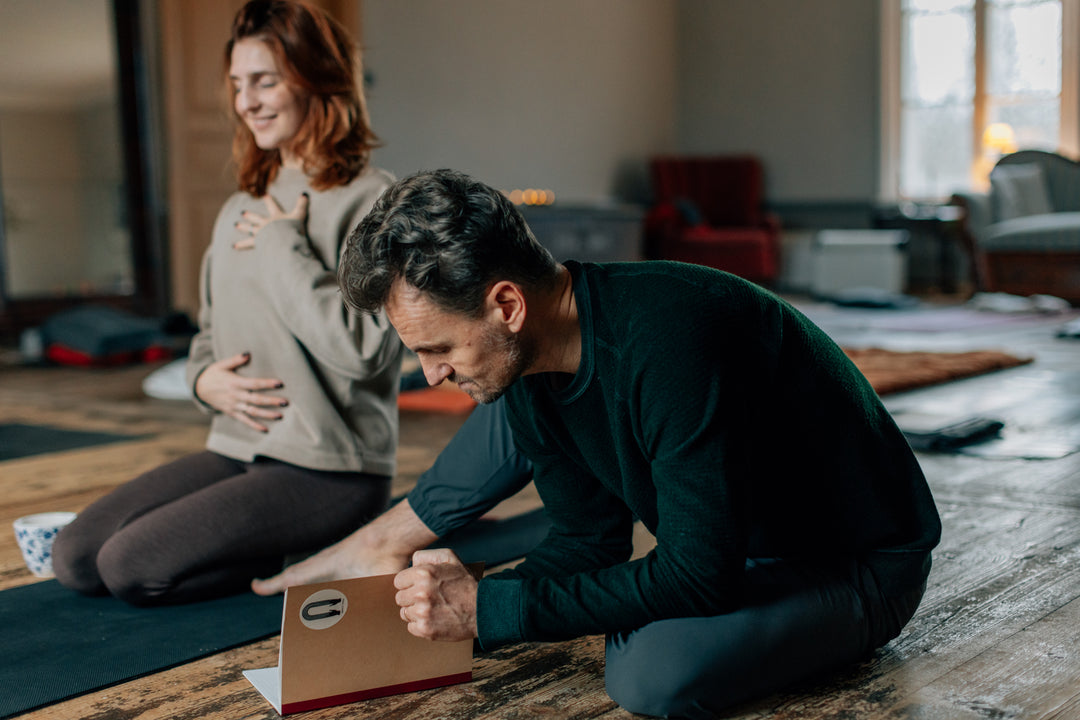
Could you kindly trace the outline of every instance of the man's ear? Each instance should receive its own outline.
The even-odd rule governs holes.
[[[521,331],[526,315],[526,303],[524,293],[519,285],[510,281],[498,281],[487,292],[485,305],[486,313],[492,320],[505,326],[510,331],[516,333]]]

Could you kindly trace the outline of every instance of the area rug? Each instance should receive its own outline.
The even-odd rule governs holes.
[[[0,461],[13,459],[47,453],[58,452],[111,443],[128,441],[140,439],[147,436],[73,430],[50,426],[19,423],[1,423],[0,428]]]
[[[877,348],[855,349],[844,347],[844,351],[870,382],[880,396],[984,374],[1033,362],[1031,358],[1024,358],[998,351],[940,352],[894,351]]]
[[[182,664],[224,650],[275,635],[281,629],[282,597],[261,597],[250,593],[188,605],[149,609],[137,608],[110,597],[88,598],[68,590],[52,579],[0,592],[0,627],[3,631],[3,651],[0,656],[0,719]],[[545,535],[550,524],[541,509],[503,520],[480,520],[446,537],[439,546],[451,547],[465,562],[482,561],[491,568],[524,555]]]

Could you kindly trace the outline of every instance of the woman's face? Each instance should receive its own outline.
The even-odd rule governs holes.
[[[235,43],[231,55],[231,62],[229,74],[234,93],[234,109],[253,134],[258,147],[264,150],[280,149],[283,164],[292,167],[301,167],[300,159],[292,155],[288,147],[300,128],[306,113],[306,103],[286,82],[273,53],[267,44],[255,38],[245,38]]]

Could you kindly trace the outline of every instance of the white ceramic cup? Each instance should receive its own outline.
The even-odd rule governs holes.
[[[26,564],[33,574],[39,577],[52,577],[52,544],[59,531],[74,519],[76,514],[72,512],[47,512],[18,518],[13,524],[16,540],[21,550]]]

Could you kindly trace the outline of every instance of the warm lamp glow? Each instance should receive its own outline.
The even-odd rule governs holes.
[[[1017,148],[1014,131],[1008,123],[990,123],[985,129],[982,138],[983,153],[972,165],[972,188],[981,192],[988,192],[990,185],[989,176],[997,161],[1004,155],[1015,152]]]
[[[983,137],[983,144],[985,148],[1004,154],[1015,152],[1017,149],[1014,132],[1010,125],[1006,123],[992,123],[986,127]]]
[[[504,191],[503,192],[513,204],[518,205],[538,206],[551,205],[555,202],[555,193],[550,190],[529,188],[524,190],[516,189],[508,192]]]

